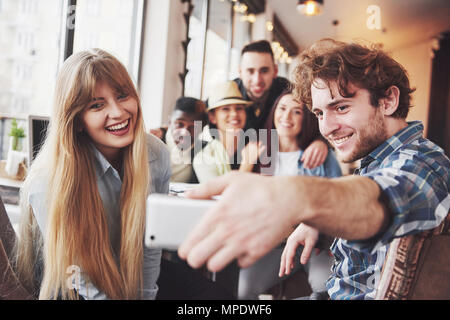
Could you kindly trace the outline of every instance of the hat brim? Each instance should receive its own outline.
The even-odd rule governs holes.
[[[218,102],[213,105],[208,106],[207,112],[208,111],[209,111],[222,106],[236,104],[248,106],[252,104],[253,104],[253,102],[245,100],[234,98],[230,99],[224,99]]]

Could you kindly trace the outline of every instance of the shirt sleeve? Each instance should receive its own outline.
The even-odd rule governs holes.
[[[328,149],[328,154],[324,164],[325,170],[325,176],[331,178],[338,177],[342,176],[342,171],[338,161],[337,160],[334,153],[331,149]]]
[[[400,162],[389,168],[381,168],[364,175],[377,183],[381,190],[381,199],[387,208],[390,215],[390,222],[387,228],[383,231],[370,239],[363,241],[348,241],[349,244],[361,250],[367,250],[374,252],[381,247],[389,243],[395,238],[402,237],[408,235],[435,228],[441,223],[448,213],[450,202],[450,197],[448,192],[448,188],[443,180],[425,163],[419,159],[413,159],[410,161]]]
[[[200,152],[194,157],[193,164],[193,168],[196,175],[200,183],[206,182],[219,176],[219,174],[215,164],[214,164],[212,160],[210,161],[206,160],[207,156],[204,152]]]
[[[169,193],[170,183],[171,174],[170,159],[170,155],[167,151],[167,153],[165,153],[165,160],[162,161],[162,165],[163,169],[161,172],[162,176],[160,180],[161,182],[160,186],[157,187],[157,192],[160,193],[168,194]]]
[[[200,183],[208,181],[225,174],[231,171],[230,163],[227,163],[227,157],[226,152],[220,144],[220,142],[215,143],[211,141],[203,150],[197,153],[193,160],[193,168],[198,179]]]
[[[155,154],[156,158],[152,161],[150,161],[150,172],[152,183],[152,187],[151,185],[152,192],[168,194],[171,174],[170,163],[170,154],[166,146],[158,141],[151,140],[149,146],[149,151]],[[146,247],[144,242],[143,247],[143,279],[142,298],[146,300],[151,300],[155,299],[158,291],[157,280],[159,276],[162,251],[161,249],[150,248]]]

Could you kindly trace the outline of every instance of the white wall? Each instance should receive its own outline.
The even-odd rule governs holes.
[[[256,41],[265,39],[272,42],[273,36],[272,32],[267,30],[266,23],[269,21],[273,23],[274,19],[274,11],[267,2],[263,13],[256,15],[256,21],[252,24],[251,35],[251,41]]]
[[[181,94],[182,88],[182,84],[178,74],[183,71],[184,65],[184,51],[182,48],[181,42],[185,40],[186,32],[185,20],[183,14],[187,8],[186,4],[176,1],[147,0],[147,6],[145,14],[145,27],[143,37],[143,42],[141,72],[139,86],[145,124],[147,128],[155,128],[166,124],[176,100]]]
[[[416,88],[416,90],[412,95],[412,107],[409,112],[407,119],[408,121],[419,120],[423,122],[424,126],[424,136],[426,136],[428,121],[429,104],[431,81],[432,53],[432,48],[435,41],[430,39],[430,40],[405,47],[395,49],[389,52],[393,58],[401,64],[408,72],[411,87]],[[292,81],[293,72],[298,62],[296,58],[293,63],[289,66],[288,73],[288,78]]]
[[[429,104],[431,81],[432,59],[432,48],[435,40],[430,40],[423,42],[414,44],[407,47],[399,48],[392,51],[392,57],[400,63],[407,70],[410,77],[410,82],[411,86],[416,88],[416,90],[413,94],[412,104],[413,108],[411,108],[407,119],[408,121],[419,120],[423,122],[425,130],[424,131],[424,136],[426,136],[428,122]]]
[[[166,124],[177,98],[181,95],[182,85],[178,75],[184,69],[184,51],[181,46],[181,42],[185,40],[186,30],[183,14],[187,10],[187,5],[177,1],[147,0],[146,17],[146,22],[143,39],[142,67],[139,84],[146,128],[154,128]],[[431,39],[427,41],[392,50],[392,56],[404,66],[409,73],[411,85],[417,89],[413,96],[413,107],[409,112],[408,120],[421,120],[424,124],[426,134],[428,118],[431,77],[432,47],[434,41]],[[273,17],[273,11],[269,6],[265,13],[257,17],[261,20],[253,29],[253,36],[262,37],[265,32],[265,21]],[[295,61],[289,68],[287,74],[290,79],[292,70],[295,66]],[[270,34],[265,37],[270,40]]]

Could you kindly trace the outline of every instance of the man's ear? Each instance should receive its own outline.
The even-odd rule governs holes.
[[[396,86],[390,86],[386,91],[387,96],[379,100],[379,106],[381,109],[384,115],[389,116],[390,116],[397,110],[399,103],[400,91],[398,87]]]
[[[278,74],[278,66],[274,61],[274,78],[273,76],[274,80],[277,76]]]

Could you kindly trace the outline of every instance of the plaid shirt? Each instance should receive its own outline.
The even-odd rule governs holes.
[[[450,161],[445,155],[442,149],[430,141],[422,137],[423,125],[418,121],[414,121],[379,146],[361,161],[361,166],[355,173],[374,180],[381,188],[385,203],[390,211],[392,220],[387,229],[370,239],[362,241],[349,241],[342,239],[336,239],[331,248],[335,258],[335,262],[332,268],[332,275],[327,282],[327,290],[331,299],[375,299],[382,269],[390,242],[395,238],[437,227],[448,214],[450,206]]]

